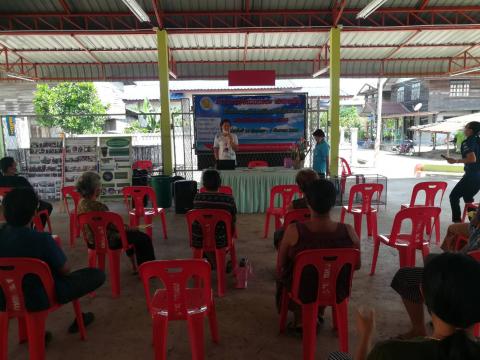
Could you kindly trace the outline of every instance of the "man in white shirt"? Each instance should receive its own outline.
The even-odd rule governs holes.
[[[236,160],[236,152],[238,149],[238,139],[236,135],[230,132],[231,128],[231,124],[229,120],[223,119],[220,124],[221,131],[215,135],[214,144],[214,152],[215,160]]]

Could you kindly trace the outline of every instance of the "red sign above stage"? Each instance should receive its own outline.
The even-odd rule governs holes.
[[[276,75],[275,70],[231,70],[228,74],[228,82],[229,86],[275,86],[275,81]]]

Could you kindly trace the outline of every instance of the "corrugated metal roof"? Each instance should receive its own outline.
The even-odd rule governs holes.
[[[440,57],[451,57],[456,55],[466,48],[461,46],[459,47],[423,47],[421,50],[425,57],[431,58]],[[408,47],[408,48],[404,47],[397,51],[392,57],[395,58],[419,58],[419,49],[417,48]]]
[[[34,63],[83,63],[96,62],[89,54],[84,51],[70,51],[68,52],[33,52],[23,53],[19,52],[20,55],[24,56],[24,58]]]
[[[297,10],[310,9],[329,9],[331,5],[331,1],[305,0],[251,0],[251,9],[256,11],[261,10],[274,10],[293,9]]]
[[[243,58],[243,50],[237,49],[232,50],[200,50],[190,51],[192,50],[184,51],[176,51],[174,55],[175,60],[180,62],[185,61],[238,61]]]
[[[302,32],[292,32],[290,33],[249,33],[248,38],[248,46],[251,47],[261,48],[266,47],[275,47],[282,46],[286,47],[291,46],[291,47],[306,46],[322,46],[328,41],[328,33]]]
[[[27,1],[23,0],[5,0],[0,2],[0,12],[16,12],[20,13],[43,12],[54,12],[63,11],[62,7],[58,0]]]
[[[155,34],[150,35],[138,34],[136,35],[114,35],[102,36],[80,35],[76,36],[86,48],[91,49],[157,49],[157,42]]]
[[[79,45],[69,36],[54,36],[36,35],[20,36],[22,35],[10,36],[0,34],[0,41],[6,45],[10,49],[20,50],[23,49],[44,49],[47,51],[53,49],[78,49]]]
[[[376,49],[368,48],[342,48],[340,53],[342,59],[379,59],[386,58],[396,47],[386,47],[384,48],[374,48]]]
[[[235,34],[221,33],[219,34],[176,34],[169,36],[169,46],[174,49],[177,48],[207,48],[220,47],[224,48],[227,47],[236,48],[244,46],[245,35],[241,34]],[[156,49],[156,42],[155,47]]]
[[[165,1],[161,2],[161,7],[166,11],[171,12],[194,11],[225,11],[229,10],[242,9],[243,0],[227,0],[229,1],[221,0],[199,0],[195,1],[187,0],[176,0],[174,1]]]
[[[255,61],[264,60],[268,61],[275,60],[295,60],[314,59],[318,53],[319,49],[295,49],[277,50],[269,49],[265,50],[259,49],[254,50],[250,49],[247,52],[247,60],[251,60]]]
[[[94,52],[95,57],[99,59],[102,62],[155,62],[158,60],[156,52],[143,52],[139,51],[137,52]]]
[[[341,44],[344,45],[356,46],[363,45],[399,45],[405,42],[408,38],[414,32],[410,31],[361,31],[357,32],[345,32],[341,33]]]
[[[409,44],[453,44],[474,43],[478,43],[480,38],[480,30],[457,30],[452,29],[443,31],[435,30],[423,30],[410,41]]]

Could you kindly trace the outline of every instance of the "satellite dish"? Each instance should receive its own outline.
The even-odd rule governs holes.
[[[422,107],[423,104],[421,103],[419,103],[415,105],[413,109],[415,110],[413,111],[419,111]]]

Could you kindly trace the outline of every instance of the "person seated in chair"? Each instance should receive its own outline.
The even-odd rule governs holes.
[[[2,173],[0,177],[0,187],[4,187],[28,189],[33,189],[33,188],[29,181],[24,177],[18,175],[17,168],[17,164],[13,157],[5,157],[0,160],[0,169]],[[52,204],[46,201],[39,199],[37,211],[47,210],[49,215],[51,215],[53,208]],[[41,215],[41,219],[44,227],[47,220],[46,216]]]
[[[78,205],[77,211],[78,215],[94,211],[109,211],[108,206],[98,200],[101,190],[100,176],[94,172],[84,172],[78,180],[76,187],[82,198]],[[126,251],[126,252],[131,261],[133,273],[137,273],[137,266],[147,261],[155,260],[155,256],[152,241],[148,235],[138,230],[125,226],[127,239],[128,243],[134,246]],[[112,224],[107,227],[108,232],[107,237],[111,249],[120,249],[122,246],[118,231]],[[91,229],[86,225],[84,230],[87,237],[87,246],[91,249],[95,248],[94,236]]]
[[[290,288],[292,280],[295,256],[305,250],[335,248],[353,248],[360,249],[360,242],[352,226],[348,224],[342,224],[331,219],[330,212],[336,201],[336,191],[332,182],[322,179],[312,181],[307,187],[305,194],[311,214],[311,220],[302,223],[298,222],[288,225],[280,245],[278,256],[277,293],[277,306],[280,306],[281,295],[285,287]],[[349,269],[343,268],[339,276],[337,286],[337,303],[343,301],[349,294]],[[295,321],[290,327],[293,331],[298,332],[302,330],[300,307],[292,302],[289,307],[294,313]],[[302,287],[300,294],[301,298],[315,299],[317,294],[316,286]],[[305,278],[305,283],[316,276],[309,271]],[[324,309],[319,309],[319,319],[321,322]],[[356,268],[360,268],[359,262]]]
[[[53,276],[57,301],[61,304],[68,303],[94,291],[105,282],[105,275],[103,271],[93,268],[85,268],[71,272],[67,259],[61,248],[59,248],[50,234],[43,232],[38,232],[30,227],[38,205],[38,198],[32,188],[16,188],[7,194],[3,200],[4,212],[6,224],[0,227],[0,257],[11,257],[34,258],[44,261],[49,267]],[[25,307],[30,311],[41,311],[49,308],[48,298],[39,280],[35,277],[27,275],[24,279]],[[93,313],[83,313],[85,325],[90,324],[94,318]],[[0,309],[5,310],[5,297],[0,287]],[[75,320],[68,330],[72,333],[79,331]]]
[[[194,199],[193,206],[194,209],[218,209],[228,211],[232,217],[232,234],[235,234],[237,208],[233,196],[228,194],[221,193],[217,192],[222,184],[220,175],[218,171],[213,169],[206,169],[202,175],[202,183],[206,190],[204,193],[197,193]],[[224,224],[220,222],[215,230],[216,246],[220,248],[227,246],[226,228]],[[200,226],[196,221],[192,225],[192,247],[201,248],[203,244],[202,230]],[[210,259],[207,254],[207,257],[212,264],[214,264],[213,259]]]
[[[299,170],[296,176],[295,181],[299,188],[301,193],[304,195],[309,184],[315,180],[319,179],[319,175],[311,169],[306,169]],[[305,196],[298,199],[295,199],[288,205],[287,210],[288,211],[300,209],[307,209],[308,205]],[[274,232],[274,246],[278,251],[279,243],[284,235],[285,229],[281,228]]]

